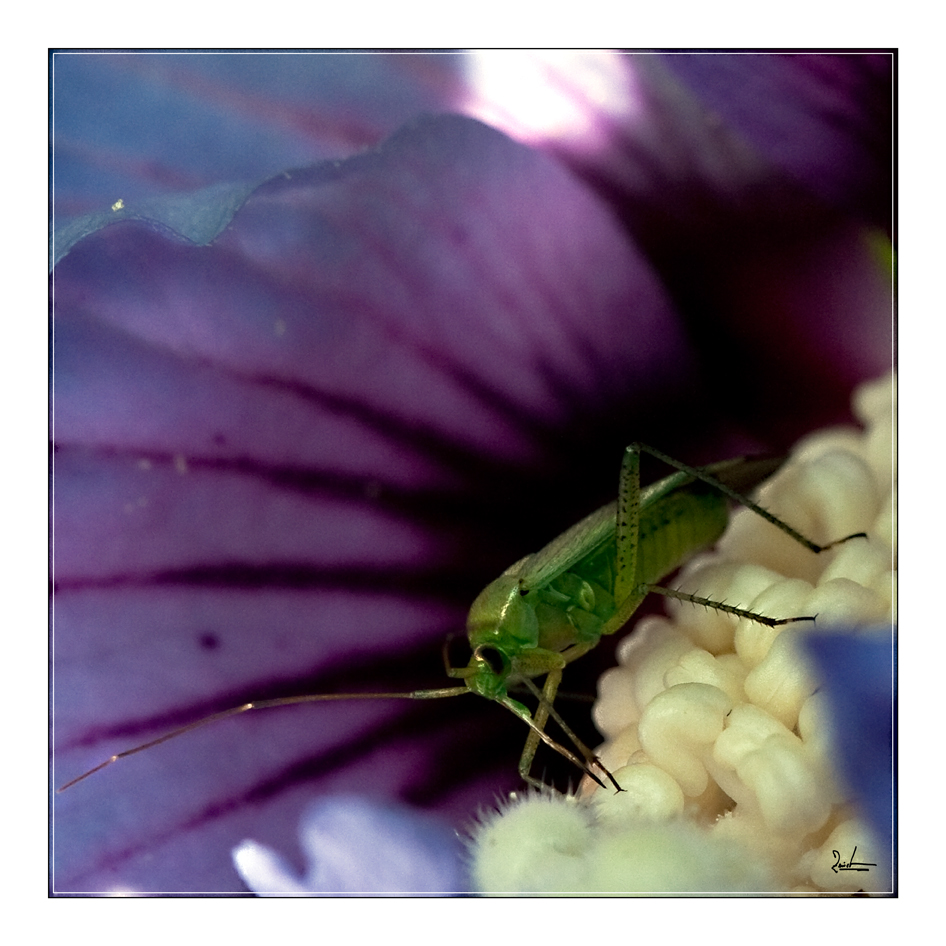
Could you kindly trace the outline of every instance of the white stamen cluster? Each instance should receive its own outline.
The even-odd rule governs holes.
[[[772,617],[818,615],[816,620],[771,627],[685,602],[669,601],[670,617],[645,617],[618,648],[619,666],[603,675],[593,716],[606,741],[597,753],[625,792],[600,790],[586,779],[576,798],[534,794],[513,800],[503,814],[488,820],[475,838],[474,881],[483,892],[851,892],[889,889],[889,857],[856,814],[834,772],[827,705],[798,646],[799,635],[840,628],[861,628],[857,633],[891,635],[896,567],[893,442],[895,381],[891,376],[863,387],[855,394],[854,412],[865,429],[827,429],[801,441],[782,470],[760,489],[759,503],[812,540],[824,545],[859,531],[868,534],[816,555],[747,509],[738,511],[716,549],[691,561],[678,577],[679,589]],[[856,861],[878,865],[867,871],[837,870],[856,846]]]

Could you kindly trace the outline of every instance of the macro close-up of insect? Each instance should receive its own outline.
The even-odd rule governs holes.
[[[615,750],[599,719],[602,675],[615,670],[630,638],[652,641],[654,619],[703,614],[763,650],[823,628],[826,605],[759,603],[753,591],[688,578],[741,516],[802,557],[797,583],[866,547],[873,576],[888,574],[871,515],[820,515],[761,493],[797,468],[792,446],[814,432],[862,421],[852,394],[891,369],[891,280],[889,226],[890,55],[706,55],[592,52],[569,54],[55,53],[52,58],[55,183],[50,270],[52,329],[51,891],[57,895],[257,893],[232,856],[247,839],[283,853],[297,875],[305,861],[304,814],[321,799],[351,800],[436,821],[456,844],[498,799],[633,795],[625,761],[651,758],[630,736]],[[755,811],[723,772],[714,794],[694,781],[686,802],[709,814]],[[757,668],[716,648],[723,675],[685,679],[734,694]],[[372,866],[378,830],[345,827],[340,862]],[[396,878],[311,881],[322,892],[390,891]],[[884,611],[872,605],[835,612],[859,629]],[[691,669],[633,683],[632,703]],[[811,694],[821,685],[792,665],[793,692]],[[784,743],[803,740],[804,725],[784,717]],[[693,765],[715,765],[707,747]],[[524,108],[509,95],[530,88]]]
[[[536,553],[514,564],[478,596],[470,611],[466,626],[473,655],[466,668],[451,668],[445,647],[448,676],[465,680],[465,686],[397,693],[310,694],[249,702],[212,715],[117,754],[58,788],[61,792],[115,762],[213,722],[251,710],[309,702],[366,699],[440,699],[472,693],[499,703],[527,724],[530,733],[518,767],[522,778],[540,788],[544,784],[529,773],[540,739],[600,784],[601,771],[619,791],[620,787],[570,729],[553,706],[564,668],[596,646],[602,635],[613,634],[627,623],[647,595],[653,592],[773,626],[815,619],[813,615],[784,617],[763,615],[659,585],[659,581],[720,538],[728,522],[728,502],[742,503],[815,554],[862,534],[844,537],[826,546],[816,545],[743,495],[777,470],[782,459],[735,459],[700,469],[683,464],[650,447],[634,443],[627,448],[620,477],[620,499],[589,515]],[[646,451],[679,471],[642,490],[639,479],[640,454]],[[510,685],[523,684],[538,701],[535,714],[508,695]],[[550,716],[560,724],[573,749],[554,741],[544,730]],[[532,681],[536,677],[546,678],[541,693]]]

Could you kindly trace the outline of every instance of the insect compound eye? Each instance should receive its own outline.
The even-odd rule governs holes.
[[[474,656],[488,665],[493,673],[497,675],[503,675],[508,669],[508,660],[501,650],[491,645],[480,645],[474,651]]]

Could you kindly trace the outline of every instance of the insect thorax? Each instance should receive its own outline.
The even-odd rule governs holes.
[[[467,618],[467,628],[470,644],[473,649],[486,644],[497,646],[511,657],[523,649],[538,646],[539,634],[538,621],[528,592],[524,593],[518,577],[507,573],[490,583],[473,602]]]
[[[608,567],[602,575],[599,562],[585,562],[581,568],[563,573],[541,590],[536,592],[532,602],[539,625],[539,646],[550,650],[561,651],[575,643],[596,642],[600,636],[602,627],[615,611],[614,599],[607,586],[612,584],[610,577],[610,563],[606,561]]]

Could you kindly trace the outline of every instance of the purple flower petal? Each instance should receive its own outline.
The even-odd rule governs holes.
[[[780,441],[844,408],[851,386],[890,359],[874,327],[889,318],[889,287],[866,270],[860,236],[813,220],[751,219],[752,202],[707,230],[646,175],[640,179],[640,225],[625,211],[632,232],[678,234],[652,256],[687,323],[681,323],[653,271],[604,206],[553,161],[473,122],[442,118],[409,128],[372,153],[280,177],[258,189],[209,248],[172,241],[131,218],[115,222],[80,241],[56,269],[56,765],[60,783],[121,749],[244,700],[297,693],[443,686],[440,641],[463,626],[465,607],[487,580],[613,494],[620,449],[638,437],[692,459],[709,459]],[[500,709],[468,699],[416,704],[345,703],[258,712],[208,728],[121,762],[56,799],[56,890],[239,890],[228,852],[247,837],[278,850],[292,851],[299,814],[313,794],[366,790],[441,809],[458,825],[497,789],[513,786],[524,733]],[[818,319],[825,284],[819,249],[835,239],[853,265],[830,268],[839,321]],[[671,223],[650,228],[658,205]]]
[[[419,113],[449,110],[458,88],[463,56],[322,53],[278,54],[134,54],[56,53],[53,58],[55,205],[58,216],[96,211],[122,197],[126,203],[228,181],[259,180],[287,168],[325,159],[346,157],[378,142]]]
[[[201,245],[206,245],[216,238],[230,222],[234,213],[240,208],[256,186],[248,184],[217,184],[193,193],[133,202],[129,205],[122,200],[117,202],[107,211],[99,211],[68,220],[57,225],[51,243],[50,259],[51,267],[60,261],[76,243],[105,226],[124,220],[143,221],[157,231]]]
[[[678,54],[661,57],[669,70],[727,123],[738,131],[774,165],[788,171],[825,200],[868,215],[877,222],[889,225],[892,200],[892,53],[869,54],[747,54],[723,55]]]
[[[228,145],[248,118],[290,138],[304,127],[315,153],[339,154],[379,140],[397,123],[386,124],[377,97],[398,120],[426,108],[457,107],[498,122],[498,126],[559,156],[610,201],[648,255],[697,341],[705,372],[715,373],[729,360],[749,375],[721,374],[717,380],[728,411],[748,425],[784,423],[776,438],[786,446],[806,431],[802,413],[821,426],[844,419],[852,386],[890,369],[890,281],[878,277],[862,232],[836,214],[839,208],[890,227],[891,56],[887,54],[813,55],[668,55],[558,52],[547,54],[463,54],[440,56],[255,55],[251,56],[58,56],[63,94],[62,113],[90,134],[122,135],[144,150],[167,107],[175,137],[168,155],[216,169],[210,181],[236,174],[227,157],[238,151],[249,164],[239,174],[257,180],[282,166],[268,150]],[[77,95],[90,83],[121,113],[105,130],[87,112],[94,97]],[[358,116],[366,133],[341,150],[329,143],[340,115]],[[137,114],[150,107],[157,118],[142,127],[121,111]],[[227,127],[209,134],[203,126],[210,114]],[[563,133],[541,128],[564,113]],[[141,213],[130,191],[122,213]],[[380,91],[365,99],[365,85],[382,78]],[[796,409],[799,396],[809,399],[803,412]],[[119,194],[118,181],[102,204]],[[56,140],[72,140],[59,128]],[[58,191],[71,191],[66,177]]]
[[[257,180],[289,167],[348,155],[382,140],[402,123],[426,112],[458,111],[483,119],[518,139],[561,155],[592,183],[637,202],[660,190],[664,197],[662,212],[695,211],[690,199],[719,189],[726,201],[745,199],[779,169],[823,199],[889,226],[892,54],[635,54],[553,51],[428,54],[55,54],[54,63],[56,205],[59,215],[95,211],[122,197],[127,201],[234,180]]]
[[[308,868],[302,878],[278,856],[253,842],[244,842],[233,852],[234,862],[248,886],[258,894],[340,894],[361,895],[370,893],[411,895],[463,893],[469,889],[464,870],[464,851],[457,835],[435,819],[421,815],[403,806],[379,805],[358,797],[325,798],[310,807],[303,817],[301,842]]]
[[[705,227],[721,214],[727,220],[740,211],[765,212],[786,220],[812,214],[812,198],[889,230],[892,201],[892,54],[629,54],[554,51],[511,54],[494,51],[470,54],[466,97],[459,107],[516,137],[558,155],[625,212],[638,235],[665,240],[686,239],[686,225]]]
[[[716,372],[730,411],[747,425],[783,424],[777,439],[788,445],[809,429],[794,423],[800,398],[821,427],[844,420],[846,396],[858,382],[889,370],[891,310],[890,277],[879,271],[860,222],[869,219],[889,230],[891,202],[891,55],[601,55],[593,57],[558,54],[535,58],[561,105],[503,113],[503,104],[515,109],[517,84],[504,100],[499,83],[486,84],[484,97],[471,99],[470,108],[560,157],[613,205],[662,278],[698,345],[705,372]],[[542,133],[538,125],[548,113],[574,116],[564,131]],[[485,53],[486,69],[522,67],[519,58]]]
[[[468,119],[439,119],[416,125],[373,154],[280,179],[256,192],[221,238],[207,249],[170,242],[135,222],[118,222],[81,241],[56,269],[56,493],[57,771],[70,778],[113,752],[252,697],[352,688],[391,690],[443,684],[436,643],[463,626],[464,604],[517,554],[524,522],[548,536],[596,499],[560,478],[563,456],[616,452],[626,433],[615,428],[606,447],[594,442],[598,426],[618,408],[629,426],[646,430],[651,406],[679,402],[691,356],[653,277],[605,210],[553,162]],[[62,795],[57,811],[57,889],[234,889],[233,872],[221,854],[247,836],[278,847],[311,791],[330,789],[339,769],[352,787],[376,787],[379,768],[388,790],[416,799],[445,797],[469,812],[469,770],[484,771],[482,760],[467,757],[442,787],[432,782],[431,757],[467,751],[463,708],[353,703],[260,713],[199,732],[131,759]],[[435,729],[426,749],[397,745],[393,721]],[[352,658],[381,646],[391,640],[391,653],[347,684]],[[523,738],[498,712],[500,740]],[[253,811],[266,814],[267,831],[255,830]],[[613,489],[611,469],[597,489]]]

